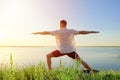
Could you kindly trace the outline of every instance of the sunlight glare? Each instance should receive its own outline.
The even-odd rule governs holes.
[[[4,39],[5,36],[6,35],[0,32],[0,40]]]

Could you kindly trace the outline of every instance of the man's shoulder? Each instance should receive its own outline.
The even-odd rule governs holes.
[[[56,32],[61,30],[51,30],[53,31],[49,31],[52,32]]]
[[[60,32],[60,30],[54,30],[49,32],[51,33],[49,34],[56,35],[54,34],[59,34]]]
[[[74,31],[73,32],[78,30],[72,29],[67,29],[70,31]]]
[[[80,34],[78,33],[80,32],[74,29],[69,29],[69,33],[70,32],[76,35],[76,34]]]

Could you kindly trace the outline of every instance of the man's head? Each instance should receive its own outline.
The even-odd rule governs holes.
[[[61,20],[60,22],[60,26],[61,30],[62,28],[66,28],[67,22],[66,20]]]

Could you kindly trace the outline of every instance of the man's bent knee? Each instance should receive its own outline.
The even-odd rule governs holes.
[[[49,58],[53,57],[52,53],[50,53],[45,56],[48,58]]]

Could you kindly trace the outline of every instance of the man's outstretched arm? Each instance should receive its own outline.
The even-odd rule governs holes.
[[[99,33],[99,31],[79,31],[79,34],[86,34],[95,33]]]
[[[38,34],[45,35],[49,35],[51,33],[48,31],[45,31],[41,32],[35,32],[31,34],[36,34],[34,35]]]

